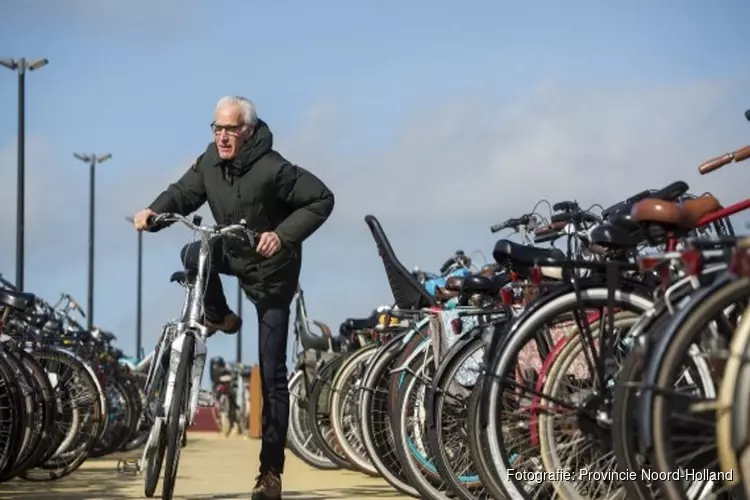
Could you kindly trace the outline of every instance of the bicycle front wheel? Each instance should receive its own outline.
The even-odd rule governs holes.
[[[179,422],[185,414],[187,405],[190,388],[188,377],[193,360],[194,343],[196,339],[191,335],[186,335],[183,344],[172,397],[167,422],[167,449],[162,500],[171,500],[173,496],[184,432],[187,421],[182,427]]]

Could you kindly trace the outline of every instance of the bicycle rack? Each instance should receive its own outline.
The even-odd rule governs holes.
[[[120,474],[124,474],[128,473],[134,475],[140,474],[141,470],[141,465],[139,459],[126,459],[128,458],[118,460],[117,465],[117,472]]]

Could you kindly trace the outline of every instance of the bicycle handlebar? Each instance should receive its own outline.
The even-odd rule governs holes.
[[[147,218],[146,224],[149,229],[154,229],[161,225],[176,222],[181,222],[190,229],[211,236],[224,236],[240,232],[247,234],[251,246],[255,246],[258,233],[249,229],[244,218],[237,224],[226,225],[200,226],[200,218],[196,216],[197,222],[192,221],[183,215],[172,213],[161,213],[163,214],[152,215]]]
[[[80,304],[76,301],[74,297],[67,293],[63,293],[62,292],[60,302],[66,299],[68,303],[66,307],[68,307],[76,311],[84,318],[86,318],[85,312],[81,309]]]
[[[467,260],[470,264],[470,259],[467,258],[462,250],[457,250],[453,256],[446,260],[440,268],[439,273],[443,274],[452,266],[456,264],[466,265]]]
[[[500,224],[496,224],[490,227],[491,233],[495,233],[500,231],[504,229],[511,228],[516,229],[522,225],[528,225],[532,218],[528,215],[524,215],[520,217],[508,219]]]
[[[704,175],[720,168],[732,162],[740,162],[750,158],[750,146],[745,146],[734,151],[711,159],[705,162],[698,167],[698,170],[701,175]]]

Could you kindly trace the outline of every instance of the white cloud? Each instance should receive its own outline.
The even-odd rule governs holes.
[[[493,211],[492,216],[502,218],[530,208],[541,196],[553,199],[574,197],[593,202],[613,202],[638,190],[662,185],[681,177],[700,191],[705,185],[735,197],[741,195],[716,177],[699,178],[694,168],[703,159],[736,146],[730,139],[742,132],[741,109],[716,120],[716,109],[724,109],[730,89],[720,84],[701,83],[663,88],[570,90],[547,89],[531,92],[525,99],[515,102],[489,106],[479,98],[448,103],[412,120],[399,130],[398,140],[387,149],[360,157],[355,154],[337,161],[348,166],[350,175],[332,178],[341,205],[356,207],[360,210],[342,210],[341,216],[358,218],[360,212],[369,211],[421,221],[438,219],[469,220]],[[712,130],[719,128],[726,132],[731,123],[738,133],[726,135],[722,141]]]
[[[480,250],[491,259],[491,248],[497,237],[486,230],[490,224],[529,211],[540,198],[556,201],[574,198],[583,203],[614,203],[644,189],[662,187],[676,180],[686,180],[695,194],[710,191],[727,204],[744,198],[748,175],[741,165],[702,178],[695,169],[701,161],[747,143],[747,125],[736,102],[737,89],[722,82],[700,82],[682,85],[646,88],[579,89],[539,88],[518,101],[497,103],[478,97],[439,104],[397,126],[396,139],[380,151],[364,150],[327,156],[324,164],[318,151],[325,146],[331,152],[357,132],[356,117],[344,125],[343,111],[327,111],[325,123],[333,123],[328,134],[320,123],[313,123],[292,135],[297,142],[279,140],[282,152],[292,150],[303,166],[311,164],[336,193],[337,207],[329,223],[310,241],[308,256],[315,252],[316,262],[305,266],[302,274],[312,312],[336,325],[343,317],[366,315],[376,304],[390,300],[385,275],[362,216],[370,212],[380,219],[397,255],[407,267],[437,268],[454,249]],[[315,147],[307,164],[305,153],[294,148],[306,135]]]

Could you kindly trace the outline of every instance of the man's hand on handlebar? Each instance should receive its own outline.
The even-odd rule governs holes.
[[[144,231],[148,230],[149,219],[157,214],[148,208],[138,212],[133,218],[134,227],[135,227],[137,231]]]
[[[266,232],[261,234],[256,249],[259,254],[265,257],[270,257],[277,253],[281,247],[281,242],[279,236],[274,232]]]

